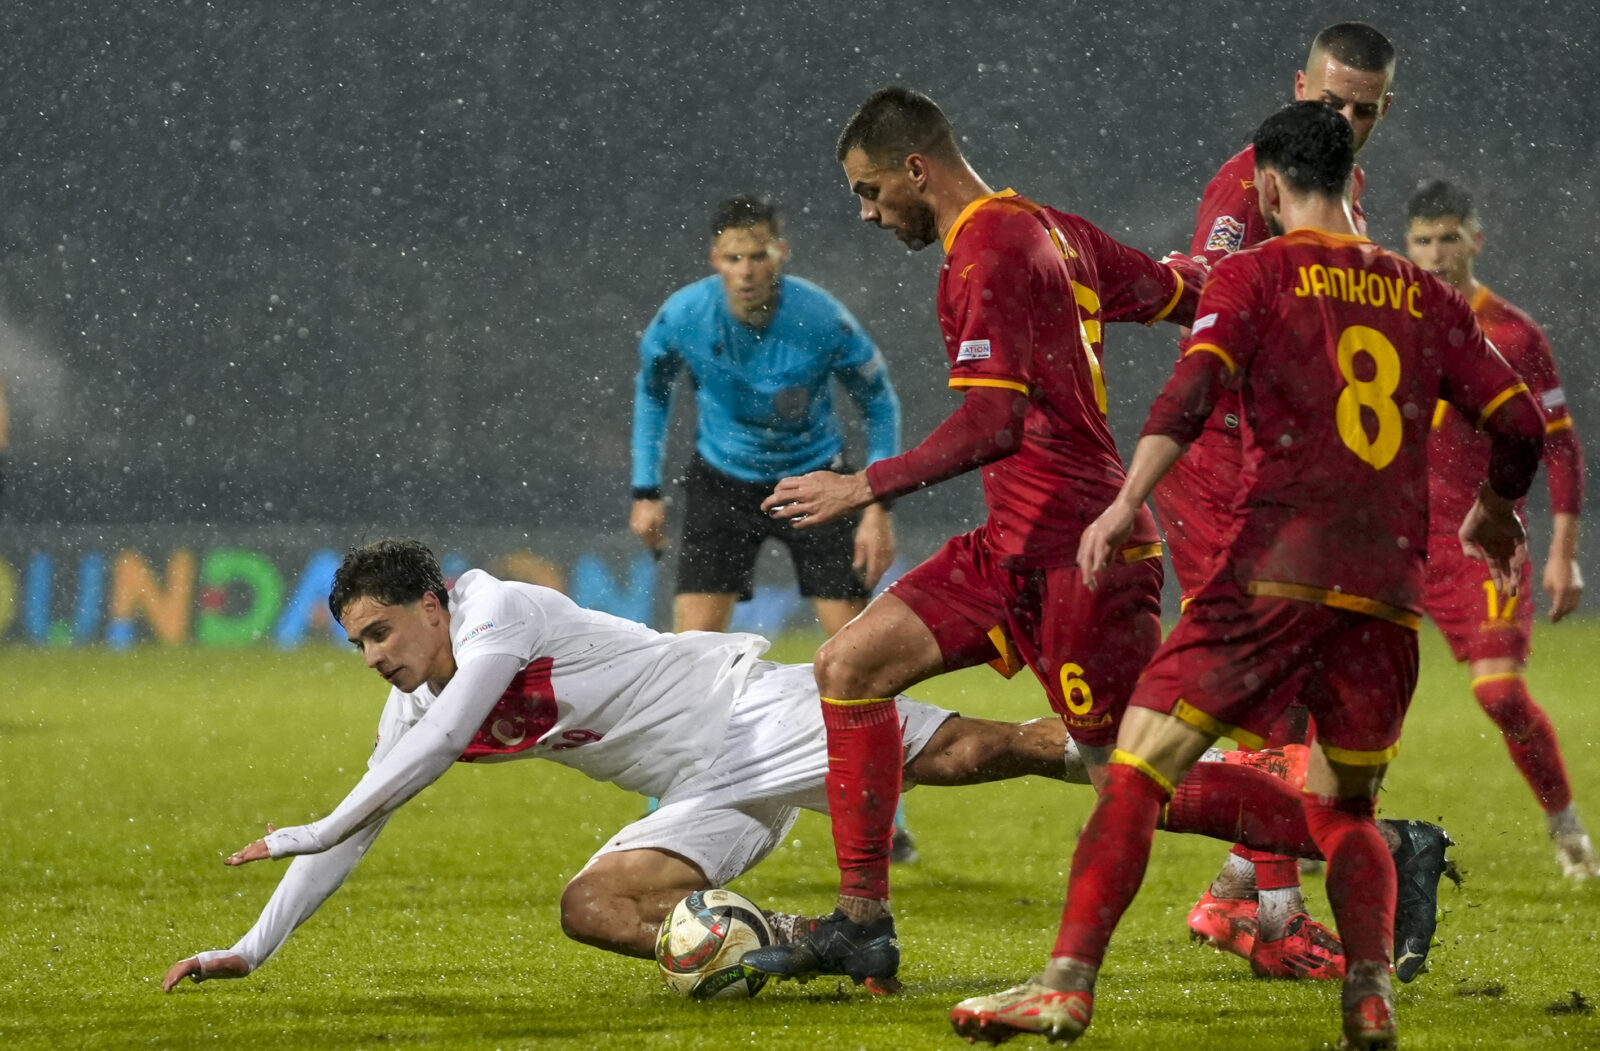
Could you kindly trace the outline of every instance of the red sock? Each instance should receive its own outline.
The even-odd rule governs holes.
[[[1547,715],[1530,697],[1521,674],[1489,675],[1474,680],[1472,689],[1480,705],[1501,731],[1514,763],[1534,792],[1545,812],[1550,815],[1564,809],[1572,802],[1572,793],[1555,733]]]
[[[828,753],[826,785],[837,863],[841,873],[840,894],[886,901],[889,897],[889,859],[894,814],[900,797],[903,760],[903,748],[898,709],[893,699],[839,700],[822,698]]]
[[[1227,754],[1224,761],[1258,770],[1278,778],[1296,790],[1295,802],[1298,807],[1298,790],[1303,787],[1304,773],[1308,749],[1303,743],[1274,746],[1271,750],[1238,750]],[[1300,886],[1298,859],[1266,851],[1253,850],[1241,844],[1236,844],[1233,853],[1250,862],[1254,868],[1257,890],[1266,891],[1296,888]],[[1292,712],[1306,713],[1302,707],[1290,706],[1274,725],[1274,735],[1282,728],[1293,726],[1293,721],[1286,717]]]
[[[1180,784],[1167,809],[1163,828],[1167,831],[1205,835],[1281,855],[1316,858],[1321,856],[1308,830],[1298,793],[1278,778],[1247,767],[1223,763],[1197,763]]]
[[[1067,956],[1098,967],[1117,923],[1136,894],[1143,879],[1161,807],[1168,797],[1167,790],[1138,768],[1113,761],[1107,768],[1107,782],[1073,852],[1065,907],[1052,956]]]
[[[1308,826],[1327,859],[1325,887],[1348,961],[1376,960],[1387,966],[1392,954],[1392,938],[1396,893],[1396,879],[1393,861],[1374,820],[1376,806],[1374,799],[1343,799],[1306,793],[1303,798]]]
[[[1298,859],[1277,854],[1256,851],[1252,851],[1258,892],[1296,888],[1301,884]]]

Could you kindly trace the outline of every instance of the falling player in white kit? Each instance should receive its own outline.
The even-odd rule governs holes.
[[[336,575],[328,605],[368,664],[392,685],[367,773],[330,814],[310,824],[273,830],[226,859],[228,865],[295,856],[256,924],[231,949],[203,952],[174,963],[162,983],[168,992],[183,979],[240,978],[262,965],[343,882],[397,809],[457,762],[548,758],[631,791],[659,797],[661,807],[615,835],[567,886],[560,902],[563,931],[578,941],[627,955],[650,958],[659,924],[673,904],[692,891],[725,884],[752,867],[782,841],[801,807],[826,812],[824,731],[811,668],[761,660],[769,642],[758,635],[699,632],[668,634],[579,606],[557,591],[469,570],[447,591],[434,554],[417,541],[382,540],[347,553]],[[1031,774],[1088,782],[1058,719],[1016,724],[972,719],[900,697],[908,783],[965,785]],[[777,916],[780,938],[791,933],[796,917]]]

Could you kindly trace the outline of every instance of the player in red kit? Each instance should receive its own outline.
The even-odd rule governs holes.
[[[1200,274],[1187,258],[1163,266],[1116,242],[1083,219],[1042,207],[1009,191],[993,194],[962,158],[947,120],[931,100],[903,89],[886,89],[870,98],[841,136],[838,154],[867,221],[891,230],[908,246],[944,245],[938,304],[953,388],[962,393],[962,406],[921,445],[854,476],[820,472],[783,480],[765,505],[805,529],[876,499],[890,499],[981,465],[990,515],[982,528],[955,538],[890,588],[818,652],[816,672],[828,735],[830,812],[841,875],[840,907],[799,944],[753,951],[743,962],[781,978],[842,972],[878,991],[892,987],[899,955],[888,905],[887,836],[901,781],[889,758],[900,750],[898,721],[882,699],[927,676],[988,661],[1009,674],[1026,663],[1035,671],[1097,785],[1135,678],[1158,642],[1159,547],[1149,515],[1140,519],[1100,590],[1084,589],[1073,564],[1078,532],[1115,496],[1123,471],[1106,423],[1100,356],[1104,322],[1190,319]],[[1316,853],[1294,792],[1274,776],[1244,767],[1210,762],[1177,795],[1165,829],[1239,839],[1240,811],[1209,806],[1220,781],[1252,796],[1244,836],[1257,845],[1310,856]]]
[[[1078,561],[1086,583],[1093,583],[1128,537],[1152,488],[1200,432],[1224,386],[1242,393],[1246,485],[1222,555],[1141,678],[1124,719],[1102,792],[1075,849],[1062,923],[1049,965],[1037,978],[1003,993],[966,1000],[951,1012],[958,1033],[998,1041],[1024,1030],[1071,1042],[1090,1024],[1094,983],[1113,930],[1141,884],[1158,820],[1197,757],[1219,734],[1258,743],[1293,695],[1301,699],[1318,725],[1302,799],[1306,821],[1327,860],[1327,891],[1346,953],[1344,1039],[1356,1048],[1393,1047],[1395,1033],[1388,962],[1396,890],[1394,865],[1375,824],[1375,799],[1414,686],[1427,533],[1427,437],[1433,405],[1442,397],[1494,435],[1486,482],[1461,528],[1462,543],[1488,558],[1497,583],[1509,587],[1513,568],[1526,557],[1525,537],[1514,509],[1537,471],[1544,424],[1526,388],[1485,339],[1457,292],[1357,234],[1347,201],[1355,147],[1350,125],[1326,105],[1297,101],[1263,122],[1254,139],[1259,207],[1278,237],[1219,262],[1203,293],[1187,350],[1153,408],[1119,496],[1082,535]]]
[[[1217,878],[1187,916],[1194,937],[1251,960],[1253,971],[1279,977],[1337,977],[1342,967],[1342,949],[1332,934],[1306,916],[1296,859],[1235,847]],[[1223,391],[1205,428],[1154,491],[1153,501],[1183,598],[1188,600],[1206,580],[1213,560],[1224,547],[1240,488],[1240,396]],[[1325,101],[1351,124],[1358,153],[1391,105],[1395,52],[1385,35],[1368,25],[1349,21],[1325,27],[1312,42],[1304,68],[1294,75],[1294,98]],[[1256,199],[1253,147],[1247,146],[1223,165],[1204,190],[1190,247],[1191,255],[1213,264],[1237,250],[1260,243],[1270,235]],[[1422,921],[1420,927],[1395,932],[1420,966],[1434,930],[1434,911],[1421,900],[1435,897],[1449,839],[1436,825],[1404,825],[1402,851],[1419,858],[1414,885],[1408,882],[1407,893],[1418,898],[1418,907],[1405,913]],[[1306,739],[1304,709],[1295,706],[1268,738],[1268,744],[1293,747]],[[1358,165],[1352,179],[1352,209],[1358,232],[1366,232],[1359,199],[1364,177]],[[1300,934],[1288,938],[1291,926]]]
[[[1239,396],[1225,390],[1205,428],[1153,493],[1153,502],[1167,538],[1168,550],[1185,599],[1194,593],[1207,578],[1214,556],[1220,551],[1232,521],[1241,467]],[[1340,23],[1323,29],[1313,41],[1304,68],[1295,74],[1294,98],[1321,100],[1337,109],[1352,124],[1358,153],[1391,105],[1395,52],[1382,33],[1362,23]],[[1224,163],[1202,192],[1190,252],[1212,265],[1233,252],[1259,243],[1271,236],[1260,212],[1254,180],[1254,148],[1248,145]],[[1352,208],[1359,233],[1366,229],[1359,201],[1364,176],[1357,166],[1352,183]]]
[[[1480,562],[1465,559],[1451,542],[1448,527],[1472,503],[1474,478],[1481,475],[1488,444],[1469,422],[1441,402],[1430,441],[1430,508],[1435,522],[1430,540],[1425,609],[1442,631],[1457,661],[1469,662],[1474,696],[1502,733],[1515,763],[1543,808],[1564,876],[1580,880],[1600,877],[1600,860],[1577,814],[1556,735],[1546,714],[1530,697],[1524,679],[1533,621],[1531,564],[1520,581],[1519,596],[1507,596],[1494,589]],[[1422,185],[1407,203],[1407,249],[1410,259],[1465,295],[1486,335],[1526,382],[1544,411],[1546,435],[1544,457],[1553,519],[1552,538],[1542,583],[1551,602],[1550,619],[1556,622],[1579,606],[1583,585],[1576,559],[1583,492],[1582,453],[1547,340],[1534,321],[1476,279],[1472,267],[1484,238],[1469,194],[1448,182],[1437,181]]]
[[[890,230],[912,249],[940,242],[948,254],[939,279],[938,313],[960,408],[916,448],[850,476],[821,471],[781,481],[765,506],[803,529],[981,467],[989,516],[981,528],[955,538],[900,580],[818,651],[815,669],[828,730],[830,812],[842,882],[838,909],[803,944],[753,952],[744,962],[781,977],[838,972],[885,987],[899,965],[888,901],[889,824],[899,793],[899,727],[891,700],[901,688],[941,672],[991,662],[1009,674],[1028,663],[1096,776],[1102,771],[1132,684],[1159,640],[1160,547],[1152,518],[1143,514],[1098,591],[1083,588],[1073,566],[1079,532],[1115,496],[1124,472],[1106,421],[1100,358],[1104,323],[1191,320],[1199,267],[1182,256],[1166,266],[1116,242],[1090,223],[985,185],[962,157],[947,119],[929,98],[894,87],[872,95],[844,131],[837,152],[865,220]]]

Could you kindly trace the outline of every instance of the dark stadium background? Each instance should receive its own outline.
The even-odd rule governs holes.
[[[1388,31],[1400,51],[1396,106],[1363,155],[1374,235],[1397,246],[1404,198],[1421,176],[1456,175],[1478,192],[1491,242],[1479,275],[1542,322],[1556,346],[1579,423],[1597,457],[1594,171],[1600,170],[1600,79],[1592,75],[1598,25],[1588,0],[1514,4],[1304,4],[1289,18],[1256,3],[784,4],[549,3],[149,3],[118,12],[97,0],[8,6],[0,106],[0,361],[14,421],[2,514],[14,524],[347,522],[600,530],[624,528],[635,337],[666,293],[704,273],[704,214],[721,195],[759,188],[789,210],[794,272],[821,281],[867,324],[890,358],[914,442],[953,407],[931,307],[939,252],[908,255],[884,232],[860,227],[831,151],[841,123],[872,88],[898,81],[928,91],[947,108],[977,169],[990,181],[1089,217],[1154,254],[1187,244],[1199,187],[1281,100],[1316,28],[1360,16]],[[1109,336],[1107,373],[1124,452],[1172,358],[1171,331],[1119,330]],[[946,533],[974,514],[970,484],[908,499],[903,513]]]

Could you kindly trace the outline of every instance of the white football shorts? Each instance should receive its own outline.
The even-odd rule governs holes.
[[[732,706],[723,748],[708,769],[670,790],[656,810],[618,832],[586,864],[612,852],[648,848],[672,852],[698,865],[711,885],[723,886],[751,868],[781,843],[803,808],[826,813],[826,734],[811,665],[787,665],[762,662]],[[897,698],[905,758],[909,761],[925,747],[939,726],[957,713],[902,697]]]

